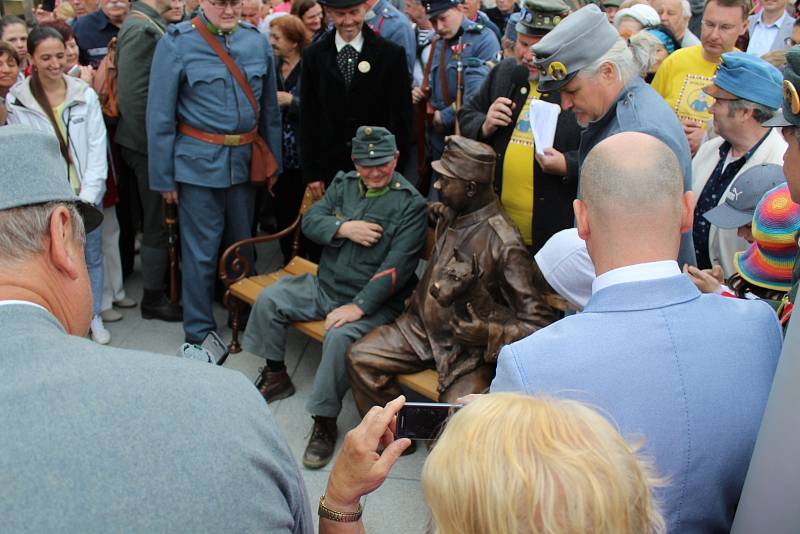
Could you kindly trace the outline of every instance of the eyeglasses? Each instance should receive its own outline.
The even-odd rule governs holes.
[[[216,8],[224,10],[227,6],[234,8],[241,6],[243,0],[206,0],[209,4]]]
[[[730,24],[719,24],[703,19],[702,22],[703,28],[709,31],[713,31],[718,28],[722,32],[728,33],[736,30],[738,25]]]

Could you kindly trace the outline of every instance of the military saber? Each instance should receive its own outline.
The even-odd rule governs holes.
[[[464,74],[462,37],[459,37],[457,47],[457,86],[455,106],[455,111],[456,115],[455,122],[455,135],[461,135],[460,125],[458,117],[458,113],[462,106],[463,90]]]
[[[178,256],[177,204],[173,203],[165,203],[165,224],[167,231],[167,238],[169,262],[169,278],[170,282],[169,297],[171,303],[177,305],[179,301],[178,274],[179,267]]]

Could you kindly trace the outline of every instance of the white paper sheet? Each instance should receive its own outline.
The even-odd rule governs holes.
[[[531,99],[529,110],[530,119],[534,140],[536,154],[543,155],[545,148],[552,148],[556,129],[558,116],[561,110],[559,105],[535,99]]]

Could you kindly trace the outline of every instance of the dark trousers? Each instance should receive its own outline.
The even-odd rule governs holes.
[[[142,208],[142,244],[140,252],[141,258],[143,286],[144,290],[157,291],[163,290],[168,263],[167,232],[164,222],[164,208],[161,193],[149,190],[148,159],[147,155],[121,146],[122,157],[125,163],[134,173]]]
[[[301,205],[305,187],[300,169],[285,169],[274,188],[275,196],[272,203],[278,230],[286,228],[296,219]],[[281,240],[280,244],[285,264],[291,259],[291,250],[295,236],[287,236]],[[301,253],[306,247],[302,246],[306,240],[301,239]]]

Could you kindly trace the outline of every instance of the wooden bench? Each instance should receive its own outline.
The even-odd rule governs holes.
[[[240,352],[239,333],[240,328],[239,307],[241,302],[253,305],[261,291],[284,277],[305,274],[317,275],[317,264],[298,256],[301,235],[300,226],[302,215],[314,202],[311,192],[307,188],[302,202],[299,215],[291,225],[278,233],[260,236],[240,241],[227,248],[220,259],[219,266],[220,277],[226,288],[223,304],[231,312],[232,326],[232,339],[229,348],[232,353]],[[292,260],[280,270],[264,275],[246,276],[250,269],[248,261],[240,252],[242,247],[278,240],[293,234]],[[398,376],[398,382],[403,386],[429,399],[438,401],[438,375],[435,370],[427,369],[416,373]],[[325,335],[324,320],[293,323],[293,327],[321,343]],[[433,246],[433,232],[430,230],[422,255],[422,259],[428,259]]]

